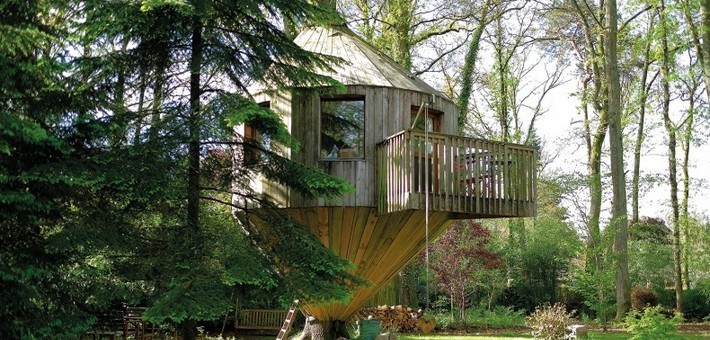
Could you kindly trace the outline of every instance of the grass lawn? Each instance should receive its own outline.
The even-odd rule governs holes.
[[[405,334],[398,337],[399,340],[459,340],[457,339],[486,340],[502,339],[506,340],[527,339],[532,337],[528,334],[510,334],[488,335],[409,335]],[[592,332],[590,334],[589,339],[610,340],[625,340],[631,337],[628,333],[622,332]],[[710,339],[710,334],[701,334],[697,333],[691,334],[685,334],[681,333],[677,339],[692,340],[705,340]]]

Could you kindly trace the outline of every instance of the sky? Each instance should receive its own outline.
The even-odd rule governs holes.
[[[576,91],[574,81],[554,90],[547,100],[548,112],[539,119],[537,132],[542,136],[546,151],[557,155],[555,161],[548,166],[551,172],[586,174],[586,149],[582,144],[582,135],[574,129],[580,129],[582,116],[578,112],[578,100],[571,95]],[[670,204],[670,187],[668,183],[668,153],[666,132],[662,125],[660,115],[652,110],[647,115],[653,129],[648,133],[642,147],[641,170],[642,174],[657,175],[659,179],[658,184],[651,186],[639,200],[639,215],[644,216],[662,218],[669,222],[671,213]],[[689,171],[691,179],[690,211],[701,215],[710,216],[710,165],[710,142],[704,145],[694,146],[690,150],[691,167]],[[633,168],[633,156],[631,152],[626,152],[624,168],[626,172],[627,194],[631,196],[630,185]],[[679,201],[682,194],[681,172],[679,170]],[[635,140],[625,140],[626,148],[630,150]],[[679,165],[683,158],[679,147],[676,155]],[[609,164],[608,154],[603,161],[607,171]],[[608,216],[611,204],[607,202],[604,207]],[[630,133],[635,139],[635,131],[625,130],[626,135]],[[629,200],[629,214],[632,200]],[[608,148],[608,139],[604,146]],[[608,193],[604,199],[610,199]]]

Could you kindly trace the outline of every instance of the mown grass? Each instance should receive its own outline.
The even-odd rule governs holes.
[[[457,340],[461,339],[490,340],[500,339],[505,340],[528,339],[533,338],[528,334],[516,334],[506,333],[508,334],[486,335],[423,335],[403,334],[398,337],[399,340]],[[593,340],[626,340],[631,338],[630,334],[623,332],[590,332],[588,339]],[[705,340],[710,339],[710,334],[690,333],[681,333],[674,339],[693,340]]]

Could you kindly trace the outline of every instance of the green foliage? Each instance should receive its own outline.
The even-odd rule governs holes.
[[[467,323],[471,325],[486,328],[499,329],[520,327],[525,325],[525,315],[524,310],[514,310],[512,307],[496,306],[491,310],[480,306],[477,308],[472,309],[468,312],[467,319]]]
[[[332,199],[345,193],[354,191],[354,187],[349,183],[340,179],[329,176],[319,169],[306,166],[302,164],[293,162],[274,153],[270,153],[264,166],[256,169],[268,179],[276,181],[289,187],[308,198],[316,198],[321,197],[327,199]],[[288,173],[288,177],[283,175]]]
[[[539,217],[533,226],[525,229],[524,241],[522,245],[518,242],[506,242],[502,249],[512,281],[499,300],[502,304],[531,312],[536,306],[546,303],[558,302],[558,291],[559,281],[571,268],[571,259],[575,258],[581,248],[581,243],[575,231],[566,223],[559,220],[552,215],[544,215]]]
[[[228,127],[230,128],[240,124],[248,124],[264,135],[268,136],[272,140],[280,143],[298,153],[300,145],[289,133],[279,114],[268,108],[262,107],[253,101],[236,94],[222,94],[215,100],[211,104],[214,110],[224,116]]]
[[[436,320],[437,328],[444,330],[453,330],[466,329],[469,327],[491,329],[500,329],[513,328],[525,326],[526,317],[523,310],[517,311],[510,307],[496,306],[491,310],[481,305],[477,307],[469,308],[466,312],[466,317],[465,322],[458,320],[452,320],[449,312],[439,312],[432,315]]]
[[[571,323],[572,313],[567,312],[564,305],[560,303],[551,306],[548,304],[536,307],[535,311],[527,318],[527,326],[532,328],[532,337],[538,339],[547,339],[551,340],[558,339],[562,339],[565,337],[566,329]]]
[[[479,23],[475,30],[466,55],[464,65],[462,69],[462,86],[457,103],[459,111],[458,113],[457,124],[459,132],[462,132],[465,125],[468,119],[469,103],[471,95],[473,80],[472,76],[475,68],[481,37],[486,25],[488,24],[486,17],[490,9],[489,8],[490,1],[486,1],[483,6]]]
[[[305,250],[313,255],[277,262],[233,217],[230,204],[233,177],[230,148],[203,147],[205,163],[214,162],[203,174],[199,184],[209,188],[197,193],[203,200],[198,227],[187,229],[186,208],[188,166],[185,143],[192,127],[201,131],[201,145],[232,145],[231,125],[247,122],[259,128],[274,141],[295,149],[298,143],[289,136],[278,114],[246,100],[243,92],[227,94],[224,88],[241,90],[254,80],[269,81],[276,87],[317,84],[321,87],[338,83],[308,70],[329,67],[326,59],[300,49],[268,17],[284,15],[299,23],[325,21],[333,12],[306,1],[266,1],[261,3],[160,1],[114,2],[97,1],[69,2],[11,0],[0,3],[0,155],[0,338],[76,338],[97,320],[96,316],[124,304],[149,306],[144,317],[156,323],[218,319],[233,307],[230,297],[234,291],[260,290],[288,300],[299,294],[315,301],[348,299],[352,287],[364,282],[348,273],[351,265],[327,250],[316,239],[289,238],[295,225],[280,216],[281,249],[293,255]],[[260,171],[312,197],[334,197],[352,188],[346,182],[325,176],[322,171],[297,164],[266,150],[268,163],[247,170]],[[200,70],[189,70],[187,64],[192,26],[198,20],[211,23],[203,29],[205,57]],[[190,107],[184,75],[192,71],[203,73],[200,96],[206,102],[195,122],[185,118]],[[228,174],[226,182],[211,176]]]
[[[664,282],[673,275],[672,245],[666,242],[661,243],[647,240],[648,239],[640,239],[629,242],[629,272],[631,281],[639,285],[643,285],[649,282],[657,289],[663,288]]]
[[[659,219],[644,217],[638,223],[634,224],[629,227],[629,239],[632,241],[644,240],[650,242],[662,244],[670,244],[671,240],[670,238],[672,233],[663,220]]]
[[[350,273],[354,264],[338,256],[330,248],[325,248],[315,236],[305,227],[296,223],[284,216],[262,210],[242,218],[243,227],[250,232],[250,237],[261,251],[268,253],[276,272],[280,274],[277,289],[277,294],[285,306],[295,299],[299,299],[304,303],[324,303],[337,302],[344,303],[351,300],[353,289],[368,284],[364,280]]]
[[[614,284],[615,280],[615,272],[609,269],[590,272],[580,268],[576,268],[573,272],[571,281],[569,284],[569,289],[581,295],[584,299],[584,304],[596,313],[597,320],[604,326],[616,309]]]
[[[683,309],[685,319],[704,320],[708,320],[710,317],[710,296],[706,291],[701,288],[695,288],[693,289],[685,290],[683,297]]]
[[[661,312],[663,307],[657,306],[645,309],[643,313],[632,311],[625,319],[626,326],[629,332],[633,335],[632,340],[644,340],[665,339],[676,338],[675,334],[678,328],[679,323],[683,320],[680,314],[676,314],[673,318],[669,319],[664,316]]]

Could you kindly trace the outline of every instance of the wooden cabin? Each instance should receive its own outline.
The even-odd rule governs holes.
[[[281,113],[291,133],[302,145],[299,153],[286,152],[291,159],[322,169],[329,174],[347,180],[356,188],[354,192],[332,201],[306,199],[279,185],[264,181],[256,185],[273,198],[296,219],[306,226],[327,246],[356,265],[355,273],[372,282],[371,286],[359,290],[348,305],[306,306],[306,310],[320,320],[347,320],[384,284],[425,248],[427,203],[429,207],[428,230],[432,239],[443,232],[450,221],[459,219],[517,217],[526,217],[535,215],[536,152],[532,147],[457,136],[457,107],[451,100],[366,43],[345,27],[316,27],[303,31],[295,41],[306,50],[340,58],[344,61],[333,66],[333,70],[322,73],[343,83],[347,89],[341,93],[322,88],[295,88],[285,91],[264,89],[254,98]]]

